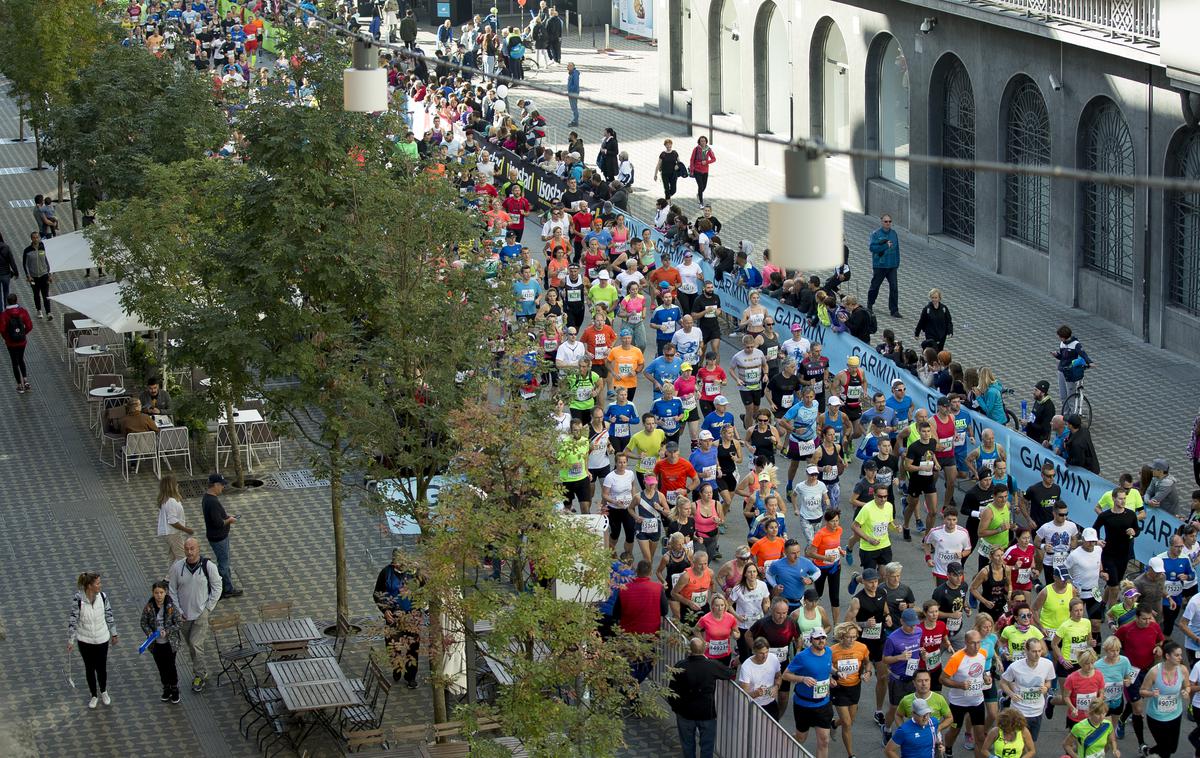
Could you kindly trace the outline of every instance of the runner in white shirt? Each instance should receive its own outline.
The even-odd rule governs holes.
[[[1097,548],[1098,534],[1095,529],[1089,527],[1082,530],[1082,538],[1078,546],[1069,553],[1065,565],[1071,577],[1071,581],[1085,603],[1087,616],[1092,620],[1093,634],[1099,638],[1099,625],[1104,612],[1102,581],[1106,581],[1107,573],[1102,576],[1103,570],[1101,558],[1101,550]]]
[[[810,464],[806,470],[806,479],[796,483],[789,497],[795,514],[801,517],[801,527],[807,543],[811,543],[813,537],[820,526],[825,510],[830,507],[830,498],[827,485],[819,479],[819,467]]]
[[[645,276],[639,271],[636,268],[638,262],[634,259],[629,259],[626,264],[627,268],[619,273],[616,277],[619,291],[621,297],[625,297],[628,293],[628,286],[632,283],[637,283],[640,287],[644,287]]]
[[[779,715],[779,705],[776,698],[782,677],[779,658],[770,654],[769,643],[765,637],[760,637],[755,640],[753,647],[753,656],[748,660],[741,662],[738,671],[737,682],[751,697],[755,703],[759,705],[778,721]]]
[[[703,343],[703,335],[701,330],[694,325],[694,318],[686,313],[680,320],[680,328],[672,335],[671,342],[676,346],[677,352],[683,363],[687,363],[696,366],[700,365],[700,350]]]
[[[1034,542],[1035,546],[1044,555],[1042,560],[1046,585],[1053,581],[1053,569],[1065,564],[1067,556],[1076,544],[1076,539],[1080,531],[1076,524],[1066,519],[1067,509],[1065,503],[1060,503],[1055,506],[1054,518],[1037,529]]]
[[[556,365],[559,370],[568,370],[578,367],[579,363],[587,357],[587,349],[585,344],[577,339],[577,329],[569,326],[565,331],[565,338],[556,351],[555,360]]]
[[[780,346],[781,355],[791,358],[799,365],[807,355],[811,347],[810,341],[802,335],[802,325],[799,323],[793,323],[791,329],[792,336],[783,342]]]
[[[630,507],[633,501],[633,488],[636,481],[635,472],[627,468],[627,455],[622,452],[615,456],[615,468],[605,476],[602,484],[603,512],[609,519],[608,545],[611,550],[616,551],[616,543],[623,528],[625,532],[624,552],[632,552],[637,526]]]
[[[969,630],[964,636],[964,648],[952,654],[943,666],[941,675],[942,693],[949,705],[955,724],[946,732],[945,745],[947,751],[951,751],[959,733],[969,716],[975,744],[982,745],[986,736],[986,711],[984,705],[984,691],[991,686],[990,662],[986,651],[980,648],[981,634],[976,630]]]
[[[694,296],[698,294],[704,282],[702,267],[693,260],[692,254],[688,250],[684,255],[683,261],[676,267],[679,273],[681,280],[679,291],[685,295]]]
[[[1046,696],[1055,680],[1056,676],[1053,664],[1043,657],[1046,645],[1042,639],[1030,638],[1025,643],[1025,655],[1014,660],[1003,673],[999,686],[1011,699],[1013,706],[1029,720],[1029,726],[1035,740],[1039,731],[1046,704]]]
[[[947,579],[947,566],[953,562],[964,562],[970,555],[972,547],[966,529],[958,527],[958,511],[953,508],[948,508],[943,511],[943,524],[932,529],[924,538],[926,561],[931,567],[933,575],[940,581]]]

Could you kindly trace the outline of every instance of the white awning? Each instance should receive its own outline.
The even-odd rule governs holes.
[[[76,231],[44,240],[49,266],[52,273],[92,268],[96,267],[92,257],[90,241],[84,236],[82,231]]]
[[[60,304],[65,308],[80,312],[117,334],[148,331],[152,329],[137,316],[126,312],[120,301],[120,283],[110,283],[52,296],[50,299]]]

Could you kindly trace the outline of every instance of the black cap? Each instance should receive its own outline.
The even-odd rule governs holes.
[[[1050,390],[1050,386],[1049,382],[1045,380],[1041,380],[1034,385],[1036,389],[1044,393],[1048,394]]]
[[[936,402],[937,407],[947,407],[951,404],[949,398],[942,396],[937,399]]]
[[[227,485],[230,483],[219,473],[213,473],[208,477],[208,481],[209,485],[218,484]]]
[[[876,460],[872,459],[868,459],[863,462],[861,467],[863,471],[872,470],[878,470],[878,464]]]
[[[947,566],[947,575],[962,575],[964,571],[962,564],[957,561],[952,561]]]
[[[811,588],[806,589],[802,598],[807,601],[814,601],[818,600],[820,596],[815,589]]]

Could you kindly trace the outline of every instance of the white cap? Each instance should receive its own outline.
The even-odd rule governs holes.
[[[819,468],[815,465],[811,465],[806,468],[806,474],[812,475],[819,474]]]
[[[1098,541],[1098,535],[1097,531],[1093,528],[1084,528],[1082,534],[1082,540],[1086,542],[1089,541]]]
[[[832,407],[836,407],[842,405],[842,401],[840,397],[836,396],[832,396],[827,400],[827,404]]]
[[[714,404],[728,405],[728,399],[723,395],[718,395],[714,400]]]
[[[602,269],[598,275],[598,279],[605,280],[610,280],[610,275],[607,269]]]
[[[1164,562],[1162,556],[1154,556],[1149,561],[1148,565],[1151,570],[1157,573],[1165,573]]]
[[[712,440],[713,438],[712,432],[706,429],[699,432],[699,439],[704,440]]]

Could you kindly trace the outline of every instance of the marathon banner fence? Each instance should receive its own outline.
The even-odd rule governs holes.
[[[546,212],[555,202],[560,202],[567,188],[565,179],[528,162],[512,152],[499,146],[488,145],[488,150],[505,173],[512,169],[517,171],[520,183],[524,188],[526,197],[538,212]],[[583,200],[587,201],[590,209],[596,207],[593,194],[588,190],[581,190]]]
[[[974,411],[969,411],[976,441],[984,428],[991,429],[1007,454],[1009,472],[1022,490],[1040,481],[1040,469],[1046,461],[1054,464],[1063,499],[1069,506],[1071,519],[1082,529],[1091,526],[1095,519],[1094,506],[1101,496],[1115,487],[1113,483],[1082,468],[1068,466],[1064,460],[1024,435]],[[925,385],[913,374],[902,369],[868,345],[846,333],[813,325],[796,309],[762,293],[760,303],[772,313],[780,342],[790,339],[792,323],[802,324],[805,338],[823,345],[823,355],[829,359],[831,367],[844,368],[847,357],[858,356],[871,390],[889,394],[892,381],[901,378],[916,407],[925,406],[933,415],[940,393]],[[1134,546],[1135,557],[1144,564],[1152,556],[1167,550],[1171,536],[1181,523],[1177,518],[1158,509],[1146,507],[1147,515]],[[718,279],[708,261],[698,259],[706,279],[712,280],[725,312],[738,320],[749,303],[749,290],[730,272]],[[643,229],[651,228],[660,256],[670,257],[675,264],[680,263],[687,246],[672,243],[642,221],[626,214],[626,218],[633,234],[640,236]]]

